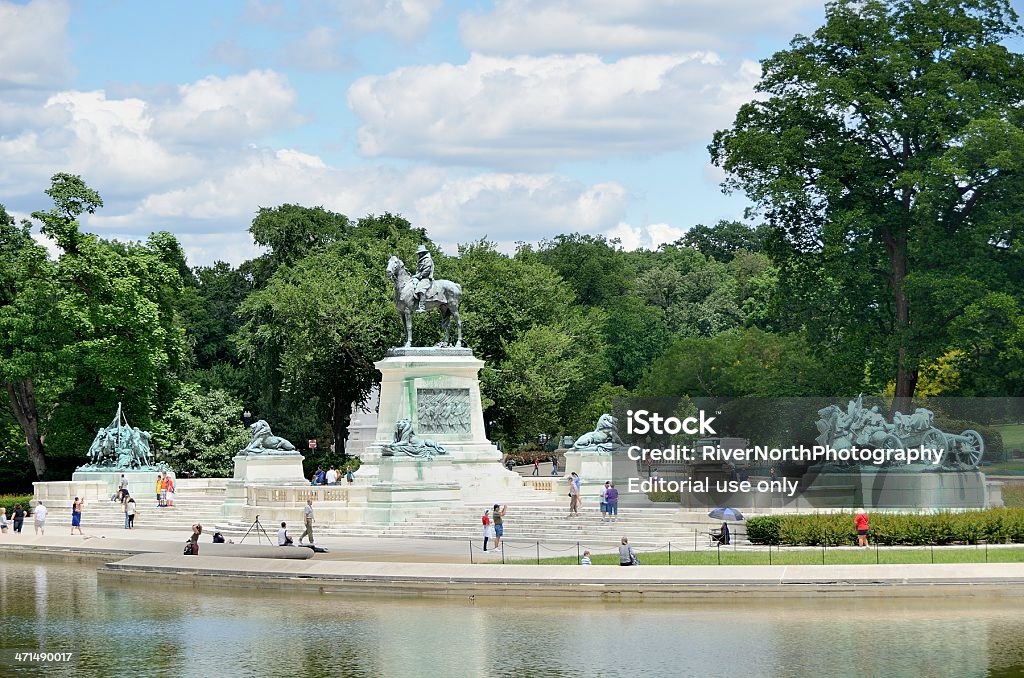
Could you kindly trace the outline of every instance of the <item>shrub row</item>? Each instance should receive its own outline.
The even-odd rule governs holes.
[[[8,495],[0,495],[0,506],[6,507],[6,514],[9,521],[13,515],[14,506],[19,503],[26,512],[30,511],[30,502],[33,498],[32,494],[22,495],[6,494]]]
[[[877,513],[870,515],[870,540],[883,545],[930,545],[992,543],[1024,543],[1024,508],[1004,508],[979,511],[947,512],[925,515],[909,514]],[[751,542],[761,544],[820,546],[852,545],[857,541],[853,514],[849,513],[831,514],[783,515],[762,516],[749,519],[746,524],[747,536]]]

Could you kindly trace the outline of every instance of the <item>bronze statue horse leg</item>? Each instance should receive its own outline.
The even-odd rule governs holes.
[[[405,305],[402,310],[403,317],[406,333],[406,341],[404,346],[407,348],[411,347],[412,337],[412,328],[411,307]]]
[[[461,320],[458,308],[458,301],[457,299],[450,309],[451,314],[453,315],[456,322],[457,330],[457,339],[454,346],[458,348],[462,346],[462,333]],[[447,327],[446,329],[446,341],[447,339]]]
[[[441,316],[441,323],[444,335],[443,344],[445,347],[450,346],[450,326],[451,314],[448,306],[444,305],[440,306]]]

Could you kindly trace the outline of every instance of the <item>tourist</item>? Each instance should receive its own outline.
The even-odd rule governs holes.
[[[533,463],[534,469],[533,467],[532,476],[539,476],[539,458],[535,456]]]
[[[723,522],[719,532],[719,540],[722,545],[730,545],[731,541],[731,536],[729,528],[726,522]]]
[[[83,502],[80,498],[76,496],[73,503],[72,512],[71,534],[75,534],[75,529],[77,528],[80,535],[82,535],[81,525],[81,521]]]
[[[483,552],[487,551],[488,540],[496,534],[490,518],[490,510],[485,510],[482,517],[483,531]]]
[[[609,520],[612,522],[617,522],[617,515],[619,491],[615,488],[614,483],[609,483],[609,487],[606,493],[606,501]]]
[[[129,529],[128,510],[128,501],[123,502],[124,524],[124,529]]]
[[[0,507],[0,534],[6,534],[8,531],[8,527],[6,515],[6,507]]]
[[[553,456],[551,460],[552,466],[551,476],[557,476],[558,472],[558,463],[557,458]]]
[[[156,493],[157,506],[158,508],[162,506],[161,500],[163,488],[163,476],[158,473],[157,477],[155,489]]]
[[[587,549],[583,554],[582,558],[580,562],[581,565],[586,565],[588,566],[592,564],[590,556],[591,552]]]
[[[166,476],[165,472],[166,479],[165,480],[165,500],[166,498],[165,506],[170,507],[174,507],[174,498],[175,488],[174,479],[170,476]]]
[[[601,521],[604,522],[607,520],[606,516],[608,508],[607,499],[607,494],[610,487],[610,482],[606,481],[603,488],[601,489],[599,497],[600,503]]]
[[[350,467],[346,469],[346,480],[348,484],[352,484],[354,481],[354,477],[352,469]]]
[[[21,533],[22,531],[24,519],[26,514],[20,503],[15,505],[12,516],[13,520],[13,531],[16,533]]]
[[[858,508],[855,514],[855,525],[858,541],[858,547],[868,547],[869,518],[866,512],[863,508]]]
[[[199,538],[202,533],[202,524],[194,524],[192,527],[192,533],[187,543],[184,555],[188,555],[199,556]]]
[[[639,565],[639,560],[636,554],[632,548],[628,543],[628,538],[623,535],[619,549],[619,554],[620,566],[628,566]]]
[[[314,514],[312,506],[313,498],[308,498],[306,505],[303,509],[304,513],[304,517],[305,529],[300,537],[299,543],[302,544],[304,538],[308,535],[310,544],[314,544],[313,528],[314,518]]]
[[[119,499],[123,504],[126,501],[129,494],[128,489],[128,481],[125,475],[122,472],[118,487],[120,496]]]
[[[33,513],[35,532],[38,535],[44,535],[45,522],[47,514],[47,509],[42,502],[38,502]]]
[[[293,540],[287,533],[286,522],[282,521],[279,529],[277,533],[278,546],[293,546]]]
[[[568,479],[569,485],[569,490],[570,504],[568,518],[579,516],[578,510],[580,502],[580,491],[579,476],[573,471]]]
[[[127,502],[125,503],[126,521],[127,519],[126,529],[134,529],[134,520],[137,514],[136,503],[133,497],[129,497]]]
[[[338,473],[332,465],[326,473],[326,484],[332,486],[337,484]]]
[[[494,548],[497,549],[500,547],[500,541],[503,535],[503,519],[507,511],[507,505],[503,506],[499,511],[499,504],[494,504],[492,516],[493,516],[494,535],[495,537]]]

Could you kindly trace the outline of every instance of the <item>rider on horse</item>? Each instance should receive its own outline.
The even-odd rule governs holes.
[[[426,309],[424,305],[426,296],[433,282],[434,270],[434,265],[429,252],[425,246],[421,244],[417,250],[417,255],[418,259],[416,272],[412,277],[417,279],[414,290],[418,303],[417,312],[425,312]]]

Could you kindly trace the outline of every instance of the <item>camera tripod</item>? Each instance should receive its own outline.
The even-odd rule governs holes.
[[[255,534],[257,535],[258,545],[260,542],[260,535],[267,538],[269,544],[273,546],[273,542],[267,533],[260,522],[258,513],[253,523],[249,527],[247,531],[240,540],[239,543],[243,543],[245,538],[255,529],[256,530]]]

